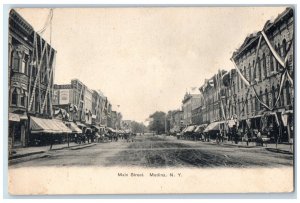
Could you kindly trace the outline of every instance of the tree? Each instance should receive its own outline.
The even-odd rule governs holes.
[[[165,113],[160,111],[156,111],[156,112],[149,116],[150,119],[151,117],[151,121],[149,125],[149,129],[150,131],[154,131],[158,134],[162,134],[160,133],[165,132],[165,127],[166,115]]]
[[[132,121],[131,125],[131,129],[133,133],[142,133],[146,132],[146,128],[147,129],[145,125],[143,123],[139,123],[135,121]]]

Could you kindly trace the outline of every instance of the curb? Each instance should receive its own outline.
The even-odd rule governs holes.
[[[9,157],[9,160],[12,160],[25,157],[38,154],[44,153],[47,151],[36,151],[38,152],[34,152],[22,154],[18,154],[14,155],[11,157]]]
[[[78,145],[67,147],[63,147],[50,150],[46,150],[34,152],[27,153],[21,154],[17,154],[10,157],[9,156],[9,160],[14,160],[19,159],[25,157],[31,156],[44,153],[48,152],[61,150],[66,149],[76,150],[85,148],[90,147],[96,145],[96,143],[91,143],[89,144],[82,145]]]
[[[77,150],[85,148],[91,147],[96,145],[96,143],[92,143],[88,144],[80,146],[72,147],[73,148],[70,147],[71,150]]]

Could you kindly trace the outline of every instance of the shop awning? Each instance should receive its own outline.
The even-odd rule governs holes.
[[[223,121],[219,121],[221,122],[215,122],[211,123],[205,128],[204,132],[207,132],[215,130],[219,130],[219,125],[225,122]]]
[[[9,121],[20,122],[20,118],[19,114],[11,113],[9,113]]]
[[[9,121],[20,122],[22,120],[28,120],[28,119],[27,115],[22,114],[10,113],[9,114]]]
[[[194,130],[196,126],[194,125],[190,126],[189,125],[185,131],[186,132],[193,132],[193,130]]]
[[[203,131],[207,126],[207,124],[201,124],[203,125],[198,125],[194,130],[194,132],[203,132]]]
[[[92,125],[92,128],[97,128],[95,129],[100,130],[100,127],[96,125]]]
[[[30,127],[31,133],[49,133],[53,134],[68,133],[72,133],[72,132],[61,120],[53,119],[47,119],[39,118],[31,116],[30,119]]]
[[[117,132],[115,130],[109,127],[105,128],[109,131],[113,132]]]
[[[87,126],[85,125],[80,122],[76,122],[76,125],[82,128],[85,127]]]
[[[187,129],[189,127],[185,127],[182,131],[183,134]]]
[[[82,134],[82,130],[79,128],[78,128],[76,124],[72,122],[69,122],[69,126],[70,125],[69,127],[72,131],[73,133],[77,133]]]

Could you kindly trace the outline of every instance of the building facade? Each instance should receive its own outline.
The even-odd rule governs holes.
[[[241,122],[244,121],[243,129],[248,122],[248,127],[254,128],[267,129],[277,131],[279,130],[279,136],[288,141],[292,135],[293,127],[293,122],[285,122],[281,119],[285,117],[293,117],[292,113],[294,104],[294,90],[293,86],[294,76],[294,20],[293,9],[288,8],[272,22],[268,20],[261,32],[255,33],[247,37],[242,45],[237,51],[233,53],[232,59],[236,65],[240,74],[236,74],[235,85],[236,94],[234,96],[236,104],[233,110]],[[281,63],[275,56],[276,53],[285,63]],[[250,85],[245,84],[248,82]],[[260,119],[260,122],[256,121]]]
[[[30,129],[30,117],[51,118],[52,116],[52,93],[54,69],[56,51],[36,32],[34,30],[31,25],[22,18],[16,11],[12,9],[9,16],[8,62],[9,92],[9,136],[10,148],[15,147],[23,147],[29,145]]]
[[[183,100],[182,101],[183,119],[183,123],[184,125],[188,125],[192,124],[192,110],[201,106],[201,95],[199,94],[192,94],[186,93]]]
[[[273,140],[289,141],[293,138],[294,128],[294,85],[294,18],[293,9],[288,8],[272,22],[268,21],[260,32],[252,34],[246,37],[243,44],[233,53],[232,58],[235,68],[229,71],[220,71],[210,79],[205,81],[204,85],[199,89],[203,98],[202,108],[194,109],[193,114],[195,123],[210,123],[218,121],[228,122],[234,120],[237,127],[243,134],[247,131],[259,130],[268,134]],[[186,113],[185,117],[189,116]]]

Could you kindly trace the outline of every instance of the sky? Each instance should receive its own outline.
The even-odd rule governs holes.
[[[205,79],[211,77],[220,69],[230,70],[234,67],[230,59],[232,54],[244,41],[247,35],[262,29],[266,21],[274,18],[286,8],[282,7],[210,7],[168,8],[55,8],[53,12],[51,45],[57,50],[57,55],[54,80],[55,84],[68,84],[72,79],[76,78],[82,81],[91,89],[100,89],[113,105],[113,109],[121,112],[124,119],[128,119],[143,122],[155,111],[167,111],[181,108],[181,103],[186,91],[191,92],[191,87],[197,87],[196,92],[199,87],[203,85]],[[43,28],[50,9],[38,9],[16,9],[33,27],[37,31]],[[50,28],[42,36],[49,42],[50,37]]]

